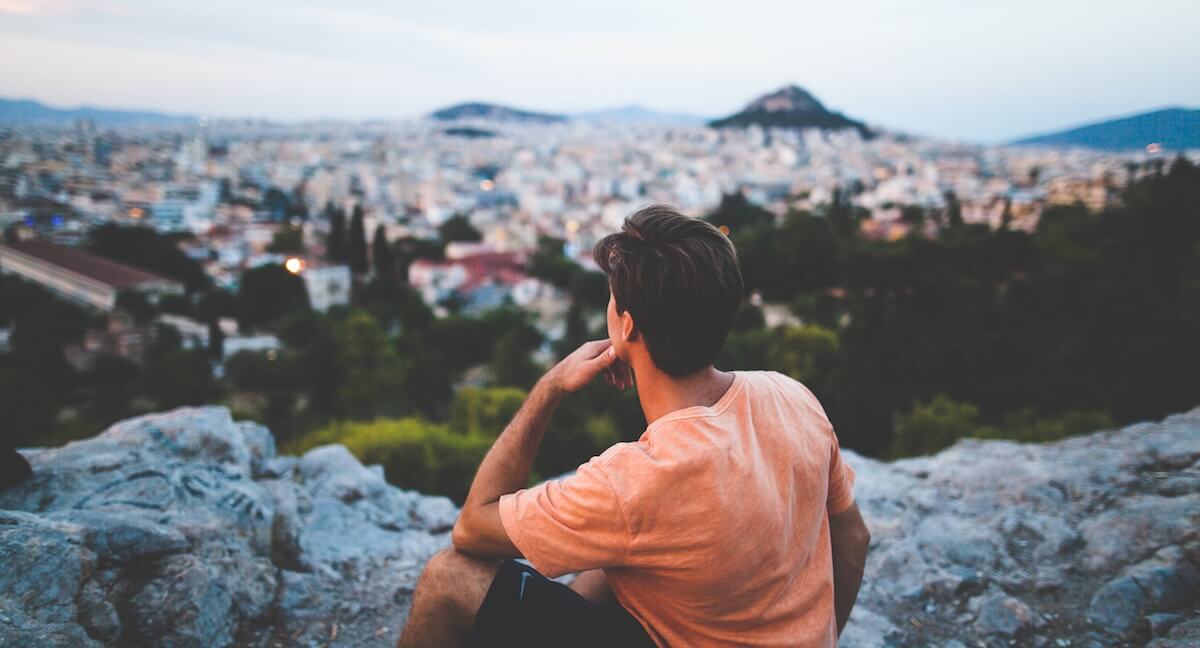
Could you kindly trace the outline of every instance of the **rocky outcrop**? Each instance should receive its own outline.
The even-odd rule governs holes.
[[[251,423],[235,423],[226,409],[216,407],[180,410],[120,422],[97,437],[58,448],[27,453],[35,472],[32,480],[0,496],[0,646],[395,646],[421,567],[434,552],[447,545],[457,511],[449,499],[403,491],[386,485],[381,469],[364,467],[341,446],[321,446],[298,458],[276,456],[273,439],[267,429]]]
[[[1200,409],[1163,420],[1043,445],[968,440],[938,454],[886,464],[851,455],[850,462],[857,472],[856,497],[873,534],[863,591],[841,646],[1117,646],[1150,644],[1159,647],[1200,644]]]
[[[223,408],[183,409],[121,422],[97,437],[58,448],[25,453],[36,470],[33,479],[0,497],[0,646],[393,646],[408,612],[413,586],[426,559],[447,543],[456,511],[450,501],[388,487],[380,468],[364,467],[340,446],[322,446],[298,458],[277,456],[269,431],[255,424],[234,422]],[[864,586],[842,646],[1188,646],[1200,640],[1200,419],[1200,408],[1187,414],[1047,445],[966,441],[936,455],[885,464],[846,453],[858,476],[855,493],[874,536]]]

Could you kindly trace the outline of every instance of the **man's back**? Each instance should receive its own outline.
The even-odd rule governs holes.
[[[802,384],[774,372],[736,372],[732,387],[713,405],[684,408],[654,421],[637,442],[618,444],[580,468],[575,476],[501,498],[501,518],[514,543],[537,569],[548,575],[603,566],[619,602],[635,616],[660,645],[835,645],[836,635],[828,516],[850,507],[853,473],[842,463],[830,422],[814,396]]]

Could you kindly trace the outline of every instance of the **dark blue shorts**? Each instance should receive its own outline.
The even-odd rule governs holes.
[[[617,602],[593,603],[564,585],[547,578],[528,565],[510,559],[502,562],[478,612],[468,645],[475,647],[551,647],[574,646],[593,648],[613,646],[637,648],[655,646],[638,621]]]

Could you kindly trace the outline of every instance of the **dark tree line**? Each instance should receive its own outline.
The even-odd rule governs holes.
[[[874,455],[885,454],[892,447],[894,424],[917,406],[942,396],[977,408],[979,424],[1000,425],[1018,411],[1034,417],[1061,417],[1073,412],[1099,412],[1120,423],[1160,416],[1200,405],[1200,169],[1181,157],[1169,169],[1137,181],[1122,194],[1120,205],[1092,214],[1081,205],[1048,207],[1033,233],[964,223],[952,195],[945,210],[929,210],[919,216],[939,225],[935,239],[915,234],[894,242],[864,240],[854,234],[862,214],[836,204],[819,213],[791,213],[778,225],[753,206],[730,199],[710,219],[731,228],[748,285],[769,301],[785,303],[806,322],[836,332],[837,349],[826,367],[804,378],[826,405],[844,443]],[[766,338],[746,332],[733,335],[733,350],[765,363]]]

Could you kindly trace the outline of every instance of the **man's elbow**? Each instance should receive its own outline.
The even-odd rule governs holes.
[[[451,536],[451,541],[454,548],[459,551],[465,553],[473,553],[474,539],[470,526],[470,515],[465,507],[461,512],[452,529]]]

